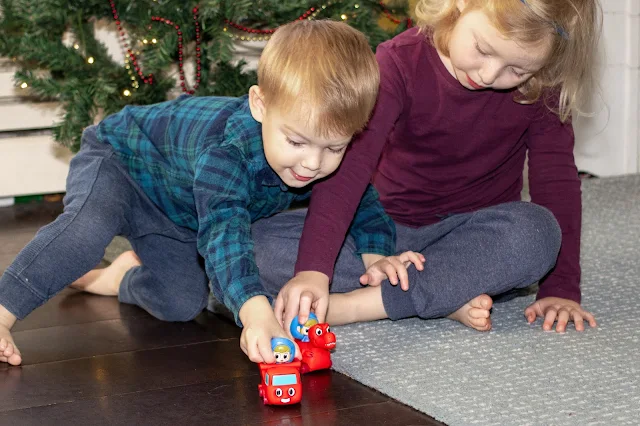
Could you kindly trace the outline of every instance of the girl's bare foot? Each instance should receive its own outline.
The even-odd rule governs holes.
[[[382,299],[381,290],[381,286],[368,286],[346,293],[334,293],[330,295],[329,306],[327,314],[326,322],[332,325],[343,325],[357,322],[370,321],[387,318]]]
[[[479,331],[489,331],[491,328],[490,310],[492,306],[493,302],[490,296],[483,294],[474,298],[455,312],[451,314],[447,317]]]
[[[14,342],[8,329],[0,324],[0,362],[7,363],[11,365],[19,365],[22,360],[20,352]]]
[[[100,295],[117,296],[121,282],[128,270],[137,266],[141,266],[141,262],[137,255],[132,251],[126,251],[117,257],[112,264],[105,268],[92,270],[70,285],[73,288]]]

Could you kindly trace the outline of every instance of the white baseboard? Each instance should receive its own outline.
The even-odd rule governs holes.
[[[69,150],[54,142],[50,135],[42,136],[0,138],[0,198],[38,194],[60,193],[65,191],[66,179],[72,154]]]

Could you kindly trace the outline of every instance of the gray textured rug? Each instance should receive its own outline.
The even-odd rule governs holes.
[[[533,300],[533,296],[522,297],[495,306],[493,313],[493,330],[488,333],[474,332],[450,320],[424,320],[382,321],[333,328],[338,338],[338,347],[333,357],[335,369],[359,381],[450,425],[640,425],[640,175],[583,181],[584,216],[583,221],[582,265],[583,306],[595,314],[600,327],[579,334],[570,326],[567,333],[542,332],[540,319],[530,327],[524,319],[523,310]]]

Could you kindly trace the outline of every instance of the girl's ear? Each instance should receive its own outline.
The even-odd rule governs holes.
[[[467,4],[467,0],[456,0],[456,4],[458,11],[462,13],[464,9],[465,9]]]
[[[259,122],[262,123],[266,113],[266,107],[263,94],[259,86],[254,85],[249,88],[249,105],[251,113],[254,119]]]

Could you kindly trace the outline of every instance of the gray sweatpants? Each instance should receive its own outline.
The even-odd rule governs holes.
[[[423,318],[443,317],[455,311],[473,298],[484,293],[494,296],[515,289],[527,287],[544,277],[554,266],[560,249],[561,233],[558,223],[551,212],[536,204],[524,202],[511,202],[469,213],[451,215],[437,223],[419,228],[411,228],[396,223],[397,235],[396,249],[398,253],[410,250],[422,253],[426,259],[424,271],[418,271],[413,267],[409,267],[409,292],[385,282],[382,285],[383,304],[390,319],[398,319],[416,316]],[[300,209],[281,213],[253,224],[254,251],[263,284],[275,297],[282,286],[293,276],[298,247],[307,209]],[[336,263],[330,292],[348,292],[362,287],[358,280],[364,269],[361,257],[355,254],[354,241],[349,236],[345,241]]]

